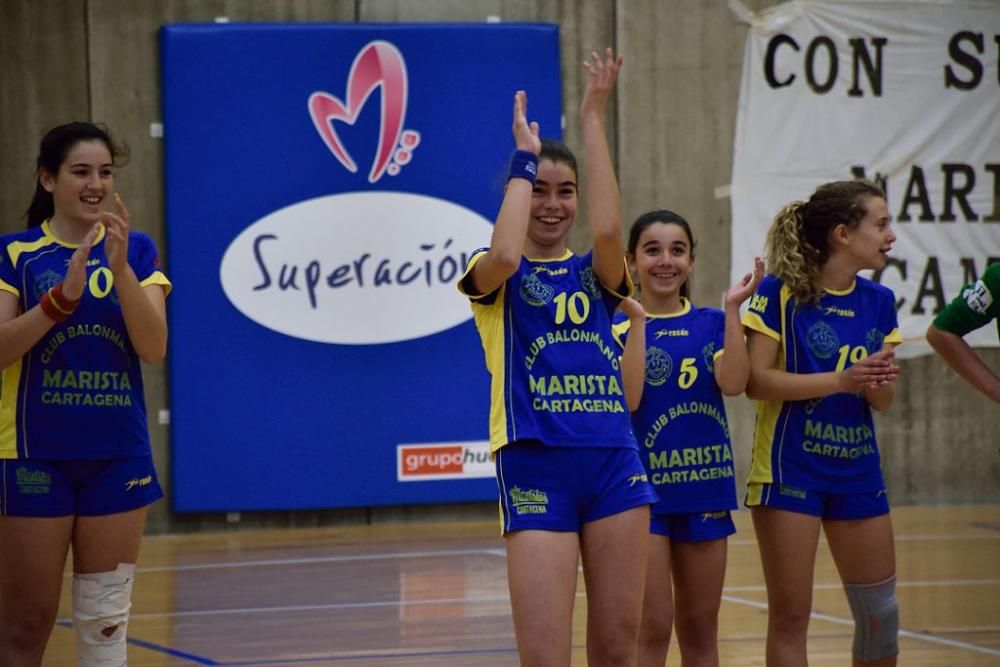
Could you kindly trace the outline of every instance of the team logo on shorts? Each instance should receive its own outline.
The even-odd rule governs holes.
[[[820,321],[812,325],[807,332],[807,344],[812,355],[819,359],[829,359],[839,347],[839,338],[835,330],[825,323]]]
[[[710,373],[714,372],[714,364],[715,342],[710,342],[702,349],[702,355],[705,366]]]
[[[778,488],[779,495],[793,497],[802,500],[806,500],[808,495],[806,490],[796,488],[785,485],[779,485]]]
[[[872,354],[882,349],[883,343],[885,336],[881,331],[876,328],[872,328],[865,334],[865,345],[869,353]]]
[[[647,349],[646,362],[645,381],[652,386],[660,386],[669,378],[672,372],[672,360],[669,354],[657,347],[653,346]]]
[[[16,484],[20,493],[24,494],[43,495],[49,493],[52,481],[51,475],[42,471],[33,471],[23,466],[16,469]]]
[[[35,295],[36,299],[41,299],[42,295],[61,281],[63,277],[51,270],[47,270],[35,278],[34,285]]]
[[[509,492],[511,504],[518,515],[527,514],[543,514],[547,513],[547,506],[549,501],[546,492],[536,489],[523,490],[515,486]]]
[[[522,278],[520,288],[520,293],[525,302],[533,306],[543,306],[550,302],[554,295],[554,289],[550,286],[543,283],[536,274],[528,274]]]
[[[595,273],[591,267],[587,267],[582,270],[580,275],[582,286],[591,299],[597,299],[601,297],[601,293]]]

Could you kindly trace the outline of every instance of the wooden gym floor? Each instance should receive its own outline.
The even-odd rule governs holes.
[[[313,529],[272,530],[148,537],[139,564],[129,635],[129,664],[135,667],[198,665],[255,666],[385,665],[392,666],[518,665],[506,586],[504,547],[494,522],[458,522]],[[902,507],[894,509],[901,616],[901,666],[1000,665],[1000,506],[961,506],[957,507]],[[720,652],[722,665],[763,665],[766,601],[759,558],[747,511],[736,513],[738,533],[730,539],[728,572],[720,618]],[[849,666],[852,619],[827,548],[820,544],[809,644],[811,666]],[[70,585],[66,577],[58,625],[53,630],[44,664],[52,667],[75,666],[74,636],[70,625]],[[581,576],[574,621],[573,665],[585,665],[586,602]],[[680,665],[676,643],[672,644],[667,665]]]

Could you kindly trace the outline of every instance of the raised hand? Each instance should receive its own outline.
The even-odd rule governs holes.
[[[842,390],[849,393],[856,393],[865,389],[872,389],[895,381],[898,376],[900,369],[894,362],[895,353],[893,348],[886,348],[863,359],[841,372],[839,380]]]
[[[642,305],[635,299],[627,297],[622,300],[620,304],[620,308],[630,321],[635,322],[645,320],[646,313]]]
[[[728,290],[725,296],[725,304],[729,306],[741,304],[752,295],[764,274],[765,269],[763,260],[759,257],[755,257],[753,272],[745,274],[740,280]]]
[[[614,86],[623,63],[623,57],[619,54],[616,58],[610,47],[605,50],[605,54],[603,60],[596,52],[592,52],[590,58],[584,61],[583,65],[589,76],[589,81],[581,105],[580,114],[582,118],[592,115],[603,117],[610,93]]]
[[[537,155],[541,152],[541,142],[539,136],[539,124],[533,121],[529,123],[527,119],[527,99],[525,91],[521,90],[516,92],[514,100],[513,117],[513,133],[517,149],[531,152]]]
[[[114,196],[117,213],[102,212],[99,219],[106,229],[105,252],[111,272],[116,276],[126,268],[127,264],[130,216],[120,196],[116,192]]]
[[[71,301],[78,301],[82,296],[83,290],[87,280],[86,264],[93,245],[99,233],[99,224],[94,224],[72,255],[62,285],[62,294]]]

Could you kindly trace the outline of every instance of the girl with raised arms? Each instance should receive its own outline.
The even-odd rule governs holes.
[[[861,180],[828,183],[819,187],[806,202],[796,201],[781,209],[769,230],[766,255],[768,272],[753,296],[743,322],[749,330],[748,345],[751,369],[747,395],[759,401],[746,503],[750,507],[762,559],[768,599],[767,665],[807,665],[806,639],[811,610],[814,565],[820,528],[824,530],[855,620],[853,659],[855,665],[896,665],[898,625],[893,534],[871,409],[885,411],[892,404],[898,368],[894,363],[894,347],[901,342],[892,290],[857,275],[860,270],[884,268],[894,240],[884,193],[873,184]]]
[[[749,376],[749,360],[738,308],[752,294],[763,273],[763,263],[757,258],[754,271],[726,292],[724,312],[691,304],[689,278],[694,267],[694,242],[688,221],[670,210],[655,210],[640,216],[632,226],[628,241],[628,259],[639,280],[639,302],[626,298],[614,330],[623,347],[622,368],[625,392],[643,462],[660,500],[651,510],[649,555],[639,647],[639,667],[663,666],[666,660],[672,626],[676,626],[683,665],[718,665],[718,618],[727,559],[727,537],[736,531],[730,513],[737,508],[732,448],[723,397],[742,394]]]
[[[130,231],[129,214],[113,186],[119,151],[104,128],[80,122],[55,127],[42,138],[38,157],[36,191],[27,214],[28,229],[0,237],[0,367],[3,371],[0,399],[0,661],[6,667],[39,666],[56,617],[68,550],[72,546],[73,623],[80,665],[126,665],[126,634],[134,573],[148,505],[162,496],[151,456],[140,361],[160,362],[166,353],[167,327],[164,301],[171,284],[162,273],[154,244],[147,235]]]
[[[590,79],[580,110],[585,152],[593,251],[579,257],[568,250],[566,241],[577,208],[577,171],[574,156],[559,142],[539,139],[537,123],[528,123],[525,92],[515,94],[513,131],[517,149],[489,248],[474,253],[458,288],[470,298],[492,378],[490,436],[495,459],[515,632],[522,666],[569,665],[578,562],[581,556],[587,592],[587,657],[589,665],[634,665],[641,609],[648,531],[648,505],[656,500],[639,459],[622,388],[618,356],[611,331],[611,315],[633,288],[625,266],[618,189],[604,133],[605,108],[623,60],[608,49],[603,58],[594,52],[585,64]]]

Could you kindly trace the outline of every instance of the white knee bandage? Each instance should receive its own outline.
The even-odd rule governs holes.
[[[885,580],[870,584],[847,584],[845,588],[855,624],[853,655],[858,661],[867,662],[892,656],[898,654],[898,605],[895,594],[895,575]]]
[[[120,564],[115,571],[89,574],[73,574],[73,616],[80,667],[124,667],[127,663],[126,635],[135,569],[135,564]]]

